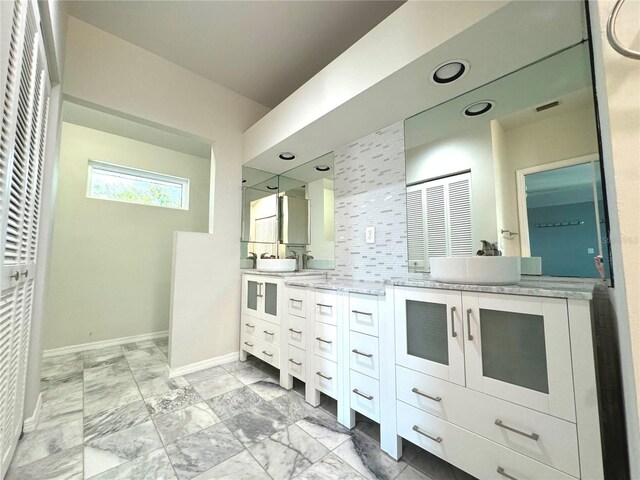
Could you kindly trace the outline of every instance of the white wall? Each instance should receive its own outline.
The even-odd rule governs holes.
[[[310,244],[308,247],[314,259],[319,260],[321,259],[334,261],[334,189],[332,180],[322,178],[307,184],[306,193],[310,208],[309,216],[310,230]]]
[[[640,142],[638,137],[640,130],[640,61],[623,57],[612,49],[606,38],[606,22],[615,2],[611,0],[591,1],[589,3],[592,19],[596,83],[602,132],[603,161],[611,227],[610,235],[615,285],[612,294],[613,302],[617,317],[620,345],[627,431],[631,469],[631,478],[640,478],[640,401],[640,279],[640,161]],[[620,38],[631,48],[640,51],[640,1],[625,2],[618,18],[617,31]]]
[[[208,245],[216,259],[216,274],[208,286],[213,300],[201,314],[201,318],[215,326],[219,341],[203,344],[189,353],[201,360],[237,351],[238,347],[240,301],[240,262],[241,180],[242,133],[269,110],[265,107],[144,50],[74,18],[69,18],[64,93],[81,100],[176,129],[211,141],[214,146],[211,169],[212,185],[212,199],[209,231],[214,234]]]
[[[169,326],[169,302],[173,232],[177,230],[206,232],[208,228],[209,182],[209,160],[74,124],[63,123],[60,156],[58,192],[56,204],[51,265],[46,288],[44,342],[45,349],[57,348],[136,335],[167,331]],[[183,210],[96,199],[87,197],[88,160],[95,160],[189,179],[189,210]]]
[[[409,184],[471,170],[472,226],[472,235],[474,251],[481,247],[480,240],[496,241],[496,202],[494,178],[493,150],[492,152],[490,123],[485,123],[476,127],[451,135],[446,136],[406,151],[406,180]]]

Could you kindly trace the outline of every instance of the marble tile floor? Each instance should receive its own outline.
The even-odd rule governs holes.
[[[314,408],[305,402],[303,384],[297,383],[292,391],[283,390],[277,383],[278,371],[252,357],[246,362],[234,362],[169,380],[166,367],[167,339],[156,340],[46,358],[42,370],[42,411],[36,430],[25,434],[18,445],[6,480],[116,480],[293,479],[322,480],[329,479],[468,480],[473,478],[407,442],[402,460],[397,463],[379,449],[379,426],[360,415],[355,429],[349,430],[336,422],[336,402],[324,395],[320,407]]]

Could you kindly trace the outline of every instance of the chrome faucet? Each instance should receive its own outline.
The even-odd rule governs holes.
[[[309,254],[312,252],[307,250],[302,253],[302,269],[304,270],[308,269],[308,260],[315,258]]]
[[[481,240],[482,245],[482,249],[477,251],[477,256],[501,256],[502,252],[498,248],[498,243],[492,243],[486,240]]]
[[[252,260],[252,268],[255,269],[257,265],[257,257],[256,253],[252,252],[249,252],[249,256],[246,258]]]
[[[296,267],[295,271],[299,271],[299,257],[298,253],[294,250],[290,249],[289,251],[291,252],[290,255],[285,258],[290,259],[295,259],[296,261]]]
[[[260,259],[267,259],[271,258],[271,254],[267,253],[269,252],[265,252],[260,255]]]

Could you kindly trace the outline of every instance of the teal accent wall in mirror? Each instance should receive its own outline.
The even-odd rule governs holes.
[[[334,164],[333,151],[322,156],[277,175],[243,166],[243,209],[241,247],[242,268],[252,268],[253,262],[252,256],[273,256],[279,258],[306,253],[307,269],[334,269],[334,188],[333,184]]]
[[[606,278],[610,277],[607,221],[600,160],[588,45],[583,42],[407,119],[405,123],[405,146],[409,271],[429,271],[429,258],[443,256],[470,256],[480,249],[482,239],[496,244],[503,255],[523,257],[523,274],[580,277],[600,277],[593,258],[602,255]]]

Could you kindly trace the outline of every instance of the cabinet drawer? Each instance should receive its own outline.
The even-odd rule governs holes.
[[[287,345],[287,351],[288,353],[287,358],[289,374],[303,381],[306,381],[305,370],[305,351],[291,345]]]
[[[241,348],[247,352],[268,363],[279,369],[280,367],[280,350],[278,347],[263,341],[262,340],[244,332],[241,335]]]
[[[379,423],[380,413],[380,392],[379,381],[371,378],[358,372],[350,370],[350,407],[373,420]]]
[[[287,315],[287,328],[286,332],[288,344],[298,347],[304,350],[306,349],[305,338],[305,319],[303,318],[292,315]]]
[[[315,356],[314,361],[313,384],[316,389],[337,400],[338,371],[337,364],[334,362],[318,356]]]
[[[399,401],[397,402],[398,434],[404,438],[447,461],[478,478],[532,480],[548,479],[561,480],[575,480],[573,477],[526,456],[484,438],[432,415]]]
[[[244,315],[242,318],[242,331],[269,344],[277,346],[281,346],[280,337],[280,326],[267,321]]]
[[[315,323],[314,350],[315,354],[337,363],[337,328],[336,326],[319,323]]]
[[[351,293],[349,297],[349,308],[350,330],[378,337],[379,325],[379,318],[377,297],[369,295]]]
[[[379,357],[378,338],[355,332],[350,332],[349,351],[349,361],[351,369],[367,375],[379,380]]]
[[[579,477],[579,462],[576,424],[551,416],[426,375],[398,366],[396,373],[398,399],[420,409],[521,453],[574,476]]]
[[[297,316],[302,318],[306,318],[306,309],[307,305],[306,296],[306,289],[301,287],[287,287],[285,298],[286,303],[287,307],[287,313],[291,315]]]
[[[332,292],[330,293],[320,290],[316,290],[315,295],[314,316],[315,322],[322,322],[337,325],[337,298],[336,294]]]

